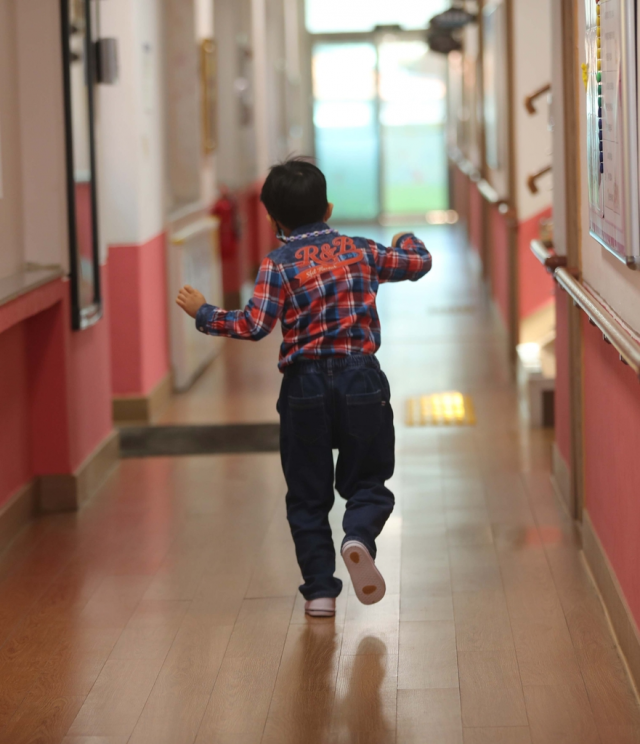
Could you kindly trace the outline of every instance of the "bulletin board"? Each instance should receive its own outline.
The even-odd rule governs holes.
[[[638,177],[638,114],[636,42],[637,38],[635,0],[586,0],[586,62],[583,71],[587,94],[587,144],[590,220],[590,234],[603,246],[630,267],[640,269],[640,213]]]

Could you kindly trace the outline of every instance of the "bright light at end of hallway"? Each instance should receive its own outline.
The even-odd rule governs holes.
[[[459,216],[456,210],[435,210],[428,213],[425,218],[427,223],[433,225],[453,225],[458,223]]]
[[[373,121],[373,110],[370,103],[353,101],[354,102],[322,102],[317,104],[314,116],[314,123],[317,128],[328,129],[358,128],[371,126]]]
[[[434,15],[448,8],[450,4],[448,0],[396,0],[392,2],[385,0],[306,0],[306,26],[311,33],[319,33],[369,31],[378,25],[390,25],[397,24],[407,29],[425,28]]]

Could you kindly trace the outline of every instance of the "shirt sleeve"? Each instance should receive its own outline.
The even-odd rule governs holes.
[[[284,288],[282,278],[275,264],[268,258],[262,262],[256,282],[252,298],[244,310],[229,311],[207,304],[202,306],[196,315],[196,326],[199,331],[207,335],[222,336],[239,339],[258,341],[268,335],[273,330],[282,314],[284,303]]]
[[[429,272],[432,266],[432,257],[422,241],[412,234],[406,234],[399,239],[396,247],[385,247],[381,244],[373,243],[372,246],[380,281],[384,282],[417,281]]]

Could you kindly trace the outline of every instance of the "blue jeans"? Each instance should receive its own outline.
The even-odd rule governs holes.
[[[342,581],[335,577],[336,557],[328,515],[334,503],[334,486],[347,503],[343,524],[346,540],[355,539],[363,542],[375,558],[376,540],[393,510],[394,496],[384,483],[393,475],[395,438],[389,384],[375,357],[366,354],[315,361],[302,361],[285,370],[278,406],[281,422],[281,458],[288,489],[286,500],[287,514],[304,583],[299,589],[306,599],[338,596],[342,588]],[[334,474],[333,449],[337,449],[339,454]]]

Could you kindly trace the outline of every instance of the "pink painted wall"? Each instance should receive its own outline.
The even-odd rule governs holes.
[[[615,350],[603,341],[601,333],[583,317],[585,392],[584,422],[585,426],[585,470],[586,506],[592,522],[606,552],[637,623],[640,627],[640,581],[638,577],[640,562],[640,541],[637,536],[640,522],[640,469],[636,466],[640,449],[640,383],[632,371],[621,363]]]
[[[0,506],[33,478],[40,475],[72,473],[112,432],[108,324],[103,320],[83,332],[72,332],[68,281],[56,280],[0,308],[0,358],[3,364],[0,379]],[[102,271],[103,282],[107,282],[106,271]]]
[[[482,255],[483,227],[483,218],[482,214],[483,198],[478,189],[476,183],[470,183],[469,202],[469,240],[472,248]]]
[[[68,288],[65,282],[64,300],[51,308],[26,320],[28,338],[29,390],[32,451],[32,475],[74,472],[113,430],[111,408],[110,347],[107,322],[103,319],[93,326],[81,332],[73,332],[70,328],[70,308]],[[107,281],[107,271],[102,269],[103,287]]]
[[[555,435],[557,447],[567,466],[571,467],[571,423],[570,390],[571,383],[569,358],[569,331],[568,302],[566,294],[556,283],[555,287],[556,307],[556,361],[557,367],[555,397]]]
[[[30,480],[28,425],[29,418],[25,326],[21,323],[0,334],[0,360],[2,360],[2,371],[0,375],[0,507],[21,487]]]
[[[61,299],[46,310],[29,317],[25,322],[29,342],[27,347],[29,382],[29,421],[30,425],[31,477],[49,474],[68,473],[74,471],[72,439],[70,435],[70,397],[72,390],[69,380],[68,341],[70,319],[68,297],[69,285],[60,281]]]
[[[470,213],[470,206],[469,202],[470,196],[470,182],[467,176],[461,172],[459,168],[454,164],[452,167],[452,175],[453,207],[458,213],[461,222],[469,229]]]
[[[518,233],[520,318],[525,318],[552,301],[554,294],[554,283],[552,278],[531,252],[530,245],[532,240],[539,238],[539,220],[552,216],[552,208],[547,208],[534,216],[520,223]]]
[[[491,261],[491,274],[492,294],[506,327],[509,327],[509,308],[510,304],[509,275],[509,234],[506,220],[496,207],[491,208],[491,244],[490,248],[492,256]]]
[[[70,405],[69,412],[71,435],[71,467],[75,470],[113,430],[111,394],[110,343],[108,322],[104,318],[95,325],[83,332],[72,332],[66,324],[67,336],[68,380],[70,387]],[[101,270],[101,279],[105,297],[108,297],[109,276],[106,267]],[[69,316],[68,304],[65,308],[65,315]],[[109,310],[108,305],[104,310],[107,317]]]
[[[110,312],[111,368],[113,395],[148,395],[170,370],[169,357],[166,259],[165,252],[166,237],[164,233],[143,244],[115,246],[110,248],[108,292]]]

